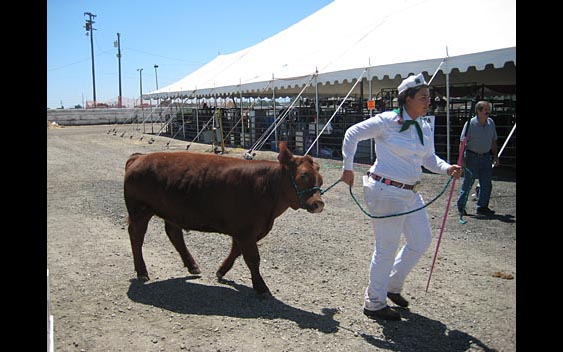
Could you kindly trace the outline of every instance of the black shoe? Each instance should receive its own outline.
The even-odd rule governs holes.
[[[483,215],[490,216],[496,213],[492,210],[487,207],[481,207],[477,209],[477,214]]]
[[[393,293],[389,292],[388,291],[387,296],[392,302],[401,307],[406,307],[410,304],[409,303],[404,297],[402,297],[400,293]]]
[[[375,319],[392,320],[397,321],[401,320],[401,318],[400,313],[394,310],[388,306],[386,306],[386,307],[375,311],[364,309],[364,314],[371,319]]]

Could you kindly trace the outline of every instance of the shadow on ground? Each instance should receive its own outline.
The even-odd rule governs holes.
[[[265,298],[260,298],[252,288],[240,285],[231,281],[223,280],[222,282],[229,286],[210,286],[189,281],[195,277],[191,276],[183,278],[174,278],[161,281],[142,283],[136,279],[131,279],[131,284],[127,293],[128,297],[135,302],[150,305],[181,314],[210,315],[247,318],[282,319],[296,322],[301,328],[316,329],[325,333],[333,333],[338,330],[339,322],[333,319],[336,309],[322,308],[322,315],[290,306],[273,297]]]
[[[412,312],[407,309],[401,309],[402,321],[386,321],[380,320],[376,321],[382,326],[385,338],[381,339],[375,336],[363,333],[360,334],[367,342],[374,346],[385,350],[406,352],[431,351],[456,352],[467,351],[473,348],[477,347],[486,352],[496,352],[496,350],[490,348],[478,339],[460,330],[449,330],[446,325],[436,320],[433,320]]]
[[[515,223],[516,221],[514,215],[510,214],[504,214],[482,215],[478,214],[474,213],[476,214],[469,214],[465,216],[464,217],[465,220],[469,219],[490,220],[497,220],[506,223]]]

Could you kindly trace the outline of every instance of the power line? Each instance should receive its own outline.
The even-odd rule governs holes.
[[[125,47],[125,49],[126,49],[138,52],[152,56],[158,57],[170,60],[178,61],[191,64],[203,64],[208,62],[193,61],[176,58],[169,57],[157,54],[152,53],[145,51],[129,47]]]

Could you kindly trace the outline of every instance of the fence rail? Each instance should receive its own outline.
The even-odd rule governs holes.
[[[250,148],[274,122],[274,116],[281,116],[284,108],[277,107],[276,112],[271,108],[242,109],[243,119],[241,120],[241,108],[222,109],[220,125],[216,117],[198,137],[195,142],[218,145],[224,136],[224,145],[228,147]],[[286,141],[295,154],[303,154],[315,139],[317,131],[321,131],[334,112],[335,107],[328,104],[321,107],[317,127],[316,110],[312,105],[294,108],[275,132],[271,134],[261,150],[277,150],[277,141]],[[344,134],[348,127],[369,117],[369,111],[352,102],[343,106],[320,137],[317,146],[311,147],[310,155],[328,158],[341,159],[341,147]],[[170,112],[176,115],[163,134],[191,141],[197,136],[203,126],[214,115],[214,108],[198,109],[192,107]],[[475,114],[471,112],[474,105],[469,100],[452,100],[450,108],[450,161],[457,161],[460,136],[464,122]],[[493,118],[495,122],[499,139],[497,143],[499,147],[503,145],[516,121],[515,101],[490,100],[493,104]],[[432,113],[435,117],[435,147],[437,155],[447,161],[447,120],[445,108],[434,108]],[[376,156],[372,141],[368,140],[359,143],[354,162],[371,164]],[[516,131],[506,146],[501,159],[501,165],[512,167],[516,167]],[[386,110],[394,108],[391,104]]]

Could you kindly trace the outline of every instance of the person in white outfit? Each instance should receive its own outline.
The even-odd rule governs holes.
[[[397,214],[422,207],[424,202],[420,194],[416,192],[416,186],[421,182],[422,166],[435,173],[449,175],[459,179],[463,169],[458,165],[451,165],[436,155],[434,147],[434,136],[431,125],[419,117],[425,116],[429,109],[430,95],[428,85],[421,73],[404,79],[398,88],[398,97],[399,109],[378,114],[348,128],[342,143],[343,169],[341,180],[350,186],[354,183],[353,161],[359,141],[373,138],[376,146],[376,160],[369,170],[368,176],[363,177],[364,199],[371,214],[382,218],[373,218],[372,222],[375,238],[375,245],[369,271],[369,284],[365,291],[364,314],[372,319],[401,320],[399,311],[388,306],[386,302],[386,297],[400,307],[408,307],[408,302],[401,294],[406,277],[430,245],[432,233],[425,208],[405,215],[388,217],[383,216]],[[397,254],[401,237],[404,233],[406,243]]]

